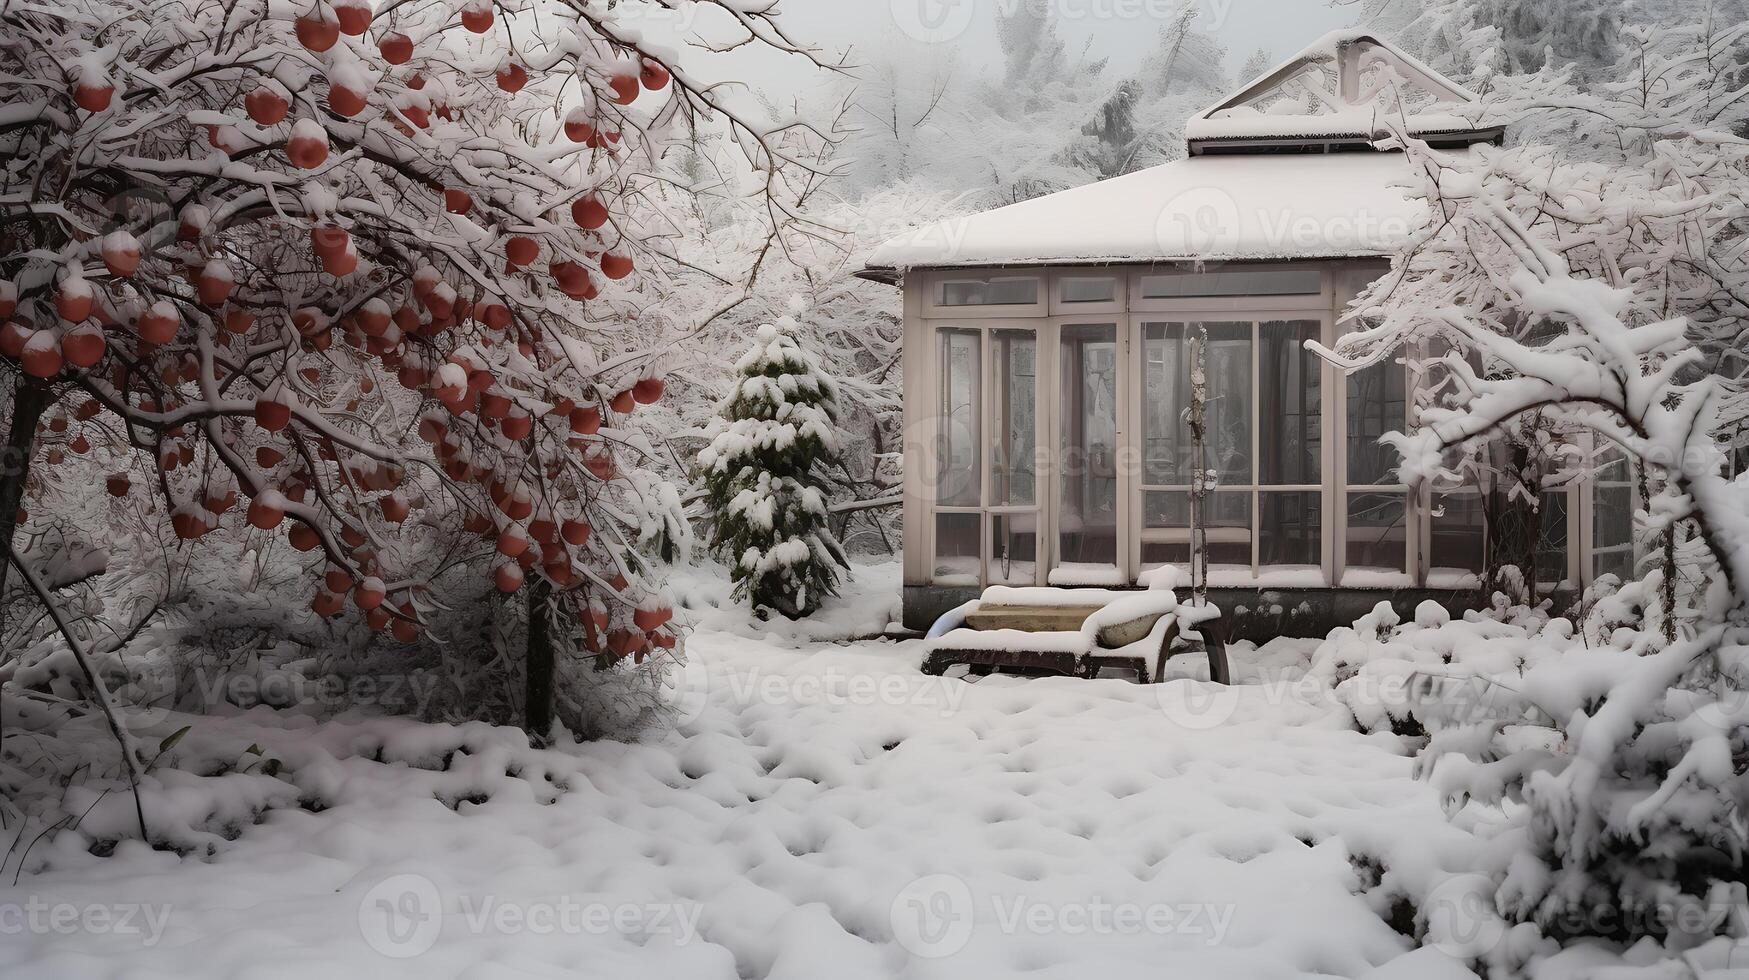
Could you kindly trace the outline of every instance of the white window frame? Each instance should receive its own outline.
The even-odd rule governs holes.
[[[1249,493],[1251,500],[1251,582],[1262,582],[1260,518],[1262,493],[1318,493],[1320,497],[1320,584],[1303,587],[1328,588],[1335,579],[1331,476],[1334,463],[1332,445],[1336,433],[1332,394],[1337,371],[1321,359],[1316,360],[1320,374],[1320,471],[1323,478],[1319,485],[1262,485],[1260,447],[1261,432],[1258,385],[1261,323],[1300,320],[1318,322],[1320,343],[1333,343],[1335,318],[1328,305],[1320,307],[1234,309],[1227,307],[1199,307],[1182,300],[1172,301],[1172,309],[1131,313],[1127,333],[1132,351],[1143,350],[1146,325],[1160,323],[1251,322],[1252,394],[1252,480],[1246,487],[1217,488],[1216,493]],[[1145,492],[1187,492],[1189,488],[1144,483],[1143,448],[1134,443],[1142,431],[1145,363],[1131,358],[1132,370],[1126,372],[1132,389],[1127,402],[1131,438],[1130,455],[1136,462],[1129,472],[1129,538],[1126,574],[1134,583],[1145,569],[1141,557],[1143,543],[1174,543],[1191,535],[1184,529],[1145,528]],[[1324,277],[1326,295],[1329,289],[1329,276]],[[1306,300],[1310,295],[1290,298]]]
[[[1019,319],[1043,317],[1047,315],[1052,286],[1052,278],[1048,270],[1023,267],[991,267],[922,273],[921,313],[926,319],[959,320]],[[939,303],[941,287],[945,282],[993,277],[1034,278],[1039,286],[1034,303],[975,306],[946,306]]]
[[[1044,321],[1036,318],[979,318],[968,321],[957,319],[928,320],[926,334],[930,350],[928,445],[932,453],[940,446],[942,414],[939,403],[940,365],[936,356],[943,331],[973,332],[979,334],[979,505],[941,505],[934,500],[936,464],[931,460],[929,478],[922,482],[931,495],[926,508],[923,535],[926,573],[933,582],[937,565],[937,519],[943,514],[976,514],[979,522],[978,588],[990,585],[993,550],[992,517],[1005,515],[1034,514],[1037,535],[1035,585],[1045,584],[1051,552],[1047,544],[1047,527],[1055,529],[1047,483],[1055,469],[1048,465],[1048,454],[1039,454],[1040,467],[1036,470],[1033,505],[992,504],[992,461],[995,448],[994,415],[990,401],[996,365],[993,335],[1006,330],[1033,334],[1035,353],[1035,447],[1040,446],[1048,430],[1045,420],[1048,403],[1045,371],[1054,369],[1054,358],[1046,355]]]
[[[1130,283],[1133,278],[1125,267],[1071,267],[1052,270],[1049,283],[1049,313],[1051,317],[1083,318],[1124,313],[1128,311]],[[1089,302],[1067,302],[1062,297],[1063,282],[1073,279],[1110,279],[1114,281],[1113,299],[1109,301]]]

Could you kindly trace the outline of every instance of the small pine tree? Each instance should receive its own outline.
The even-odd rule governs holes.
[[[749,598],[756,610],[772,609],[794,620],[816,611],[826,597],[837,594],[841,568],[848,569],[847,557],[828,524],[825,470],[836,461],[837,385],[796,341],[796,320],[785,317],[759,328],[754,346],[735,365],[739,378],[710,425],[711,444],[699,454],[713,523],[712,548],[731,568],[738,598]]]

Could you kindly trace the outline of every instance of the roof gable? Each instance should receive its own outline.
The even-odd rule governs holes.
[[[1219,103],[1192,116],[1185,129],[1190,154],[1243,150],[1328,149],[1365,144],[1386,131],[1385,118],[1399,119],[1411,135],[1442,136],[1447,143],[1499,142],[1502,127],[1484,121],[1481,104],[1475,95],[1387,41],[1361,31],[1338,31],[1327,35]]]

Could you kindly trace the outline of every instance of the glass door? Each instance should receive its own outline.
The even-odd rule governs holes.
[[[1040,585],[1040,477],[1038,385],[1040,354],[1036,330],[989,324],[938,328],[933,490],[931,582],[944,586]]]
[[[1322,364],[1303,344],[1323,338],[1324,318],[1237,319],[1228,314],[1218,319],[1156,314],[1138,318],[1134,331],[1141,349],[1136,368],[1139,465],[1134,486],[1138,509],[1134,562],[1138,572],[1170,564],[1188,570],[1194,559],[1190,498],[1197,448],[1190,421],[1195,346],[1205,345],[1203,460],[1213,487],[1202,514],[1211,585],[1324,586],[1328,581],[1325,539],[1326,398]]]
[[[1119,529],[1126,526],[1123,462],[1126,448],[1120,408],[1127,385],[1123,379],[1127,345],[1116,322],[1064,323],[1059,330],[1058,350],[1057,459],[1057,499],[1054,504],[1057,533],[1056,561],[1048,580],[1055,586],[1121,585],[1128,581]]]

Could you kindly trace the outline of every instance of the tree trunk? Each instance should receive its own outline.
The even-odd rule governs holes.
[[[41,416],[52,400],[49,386],[18,373],[14,389],[12,419],[4,452],[0,459],[0,547],[0,555],[12,553],[17,524],[17,512],[22,500],[33,454],[37,426]],[[4,595],[10,563],[0,559],[0,596]],[[5,604],[0,600],[0,635],[5,631]]]
[[[552,592],[549,584],[537,574],[530,588],[526,650],[525,729],[533,744],[545,746],[552,727],[554,691],[554,647],[550,630],[549,611]]]

